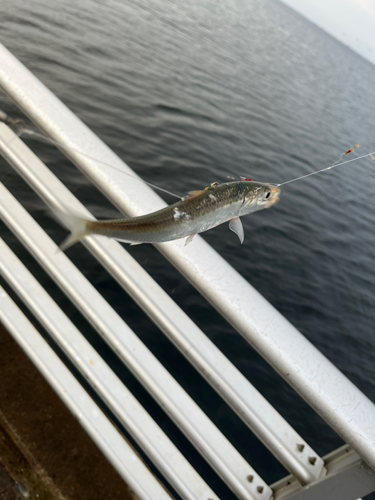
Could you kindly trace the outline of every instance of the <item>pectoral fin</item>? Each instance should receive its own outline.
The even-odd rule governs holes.
[[[239,217],[237,217],[231,220],[230,219],[229,226],[230,230],[237,234],[238,238],[239,237],[241,244],[243,243],[244,239],[244,232],[242,223]]]

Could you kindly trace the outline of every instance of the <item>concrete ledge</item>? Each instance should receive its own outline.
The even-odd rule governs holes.
[[[29,498],[33,500],[90,500],[135,500],[136,498],[44,379],[0,323],[0,462],[17,484],[12,483],[0,466],[0,500],[14,500],[18,498]]]
[[[21,493],[23,485],[20,484],[18,488],[16,483],[9,475],[5,469],[0,465],[0,500],[20,500],[25,498]],[[0,434],[0,440],[3,438]]]

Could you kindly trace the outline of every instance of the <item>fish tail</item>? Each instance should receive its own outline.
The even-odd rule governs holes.
[[[90,233],[87,228],[87,223],[91,221],[80,217],[60,210],[54,210],[53,214],[58,221],[71,232],[62,242],[59,247],[63,251],[64,251],[82,239],[82,238]]]

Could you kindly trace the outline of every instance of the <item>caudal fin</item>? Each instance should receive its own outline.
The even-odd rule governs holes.
[[[60,245],[60,249],[64,251],[88,234],[87,229],[87,224],[88,220],[63,211],[58,211],[54,210],[53,214],[61,224],[69,230],[70,230],[71,234],[66,238],[63,241]]]

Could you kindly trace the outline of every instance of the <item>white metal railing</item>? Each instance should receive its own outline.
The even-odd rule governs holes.
[[[156,246],[219,311],[347,442],[374,468],[375,464],[375,406],[366,397],[208,245],[197,236],[193,244],[183,249],[177,241]],[[270,499],[272,491],[211,422],[194,402],[80,273],[64,254],[56,252],[56,246],[10,193],[1,185],[0,190],[0,214],[6,223],[114,350],[239,498]],[[102,237],[91,237],[84,240],[85,245],[258,437],[302,485],[320,483],[326,472],[323,461],[151,278],[118,243]],[[104,165],[95,163],[95,158],[136,175],[17,60],[0,44],[0,86],[39,127],[54,140],[67,146],[64,152],[120,210],[129,215],[138,215],[165,206],[164,202],[147,186]],[[145,435],[136,433],[121,404],[123,387],[99,382],[97,372],[87,365],[87,356],[77,357],[77,352],[70,351],[58,329],[56,318],[63,312],[45,306],[48,300],[44,293],[44,307],[34,301],[29,285],[34,279],[17,263],[22,280],[18,281],[9,270],[9,261],[0,256],[4,276],[77,366],[167,479],[183,498],[216,498],[176,449],[167,453],[155,453],[152,423]],[[86,217],[93,217],[45,166],[6,125],[0,123],[0,153],[51,208],[70,208]],[[101,364],[105,380],[114,376],[108,366]],[[74,331],[71,343],[82,342],[79,332]],[[159,441],[170,451],[171,444],[164,435]],[[181,480],[182,470],[189,470],[189,480]],[[365,490],[358,490],[358,495],[371,491],[367,485]],[[53,319],[47,313],[53,309],[57,316]],[[302,488],[300,484],[294,487],[294,492]],[[119,387],[111,394],[110,387]]]

